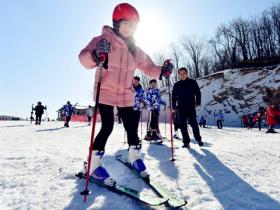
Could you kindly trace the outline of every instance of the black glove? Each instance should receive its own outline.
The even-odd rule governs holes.
[[[162,77],[169,78],[174,68],[174,65],[172,64],[170,59],[169,59],[165,61],[162,67],[161,72],[159,79],[160,80],[162,80]]]
[[[99,65],[101,61],[100,56],[101,54],[105,54],[105,61],[103,63],[103,67],[106,69],[108,69],[108,54],[110,51],[111,43],[107,40],[104,38],[100,40],[96,45],[96,49],[94,50],[93,51],[92,55],[95,62]]]
[[[97,43],[96,48],[96,53],[99,58],[100,56],[100,54],[108,54],[110,52],[110,48],[111,44],[109,41],[104,38],[103,38]]]

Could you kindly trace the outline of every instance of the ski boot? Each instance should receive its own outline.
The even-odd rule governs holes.
[[[199,142],[198,140],[198,144],[200,147],[204,146],[204,144],[201,140]]]
[[[145,137],[144,136],[144,140],[151,141],[152,139],[151,131],[147,131],[147,133]]]
[[[130,145],[129,147],[128,156],[128,160],[134,170],[141,175],[141,177],[146,178],[150,177],[149,176],[148,172],[146,171],[146,167],[142,159],[141,158],[141,145]]]
[[[158,132],[156,131],[158,130],[153,130],[152,133],[152,139],[155,140],[162,140],[162,138]]]
[[[93,151],[92,158],[91,162],[90,171],[89,173],[91,177],[97,181],[105,184],[110,186],[114,186],[116,183],[116,181],[112,178],[110,176],[106,169],[103,167],[102,162],[102,158],[104,154],[104,151],[94,150]]]
[[[183,143],[182,148],[190,148],[190,140],[183,139]]]
[[[266,132],[267,133],[278,133],[273,129],[269,128]]]
[[[179,136],[178,131],[175,131],[175,133],[173,137],[175,139],[181,140]]]
[[[182,147],[183,148],[188,148],[189,150],[190,146],[189,143],[184,143]]]

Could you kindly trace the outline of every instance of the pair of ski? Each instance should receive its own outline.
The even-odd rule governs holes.
[[[157,206],[165,203],[169,205],[170,207],[174,208],[178,208],[187,204],[185,200],[178,198],[171,192],[152,179],[148,178],[149,179],[143,178],[140,175],[140,174],[135,171],[131,166],[127,159],[125,158],[121,155],[117,155],[116,158],[119,161],[129,168],[129,169],[139,177],[141,178],[161,197],[155,196],[146,195],[136,190],[126,187],[122,185],[116,184],[114,186],[110,186],[103,183],[101,183],[92,178],[91,177],[89,181],[92,183],[95,183],[110,190],[119,194],[121,194],[125,195],[142,202],[149,205],[153,206]],[[85,178],[85,174],[81,173],[79,173],[75,175],[80,178]]]

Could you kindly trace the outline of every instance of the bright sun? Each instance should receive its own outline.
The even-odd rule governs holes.
[[[141,14],[140,21],[137,30],[135,34],[135,38],[137,45],[150,55],[152,55],[156,51],[161,49],[167,46],[171,41],[172,40],[168,40],[169,36],[168,31],[165,26],[168,25],[164,23],[164,19],[163,19],[155,13],[144,13],[145,14]]]

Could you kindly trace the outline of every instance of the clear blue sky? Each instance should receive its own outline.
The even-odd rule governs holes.
[[[81,49],[95,36],[99,35],[104,24],[111,25],[111,15],[115,5],[124,1],[104,0],[49,0],[45,1],[31,0],[0,0],[1,17],[0,46],[0,114],[19,116],[25,118],[30,116],[31,104],[40,101],[48,106],[48,115],[52,118],[56,117],[56,110],[69,100],[73,103],[78,102],[83,105],[92,104],[92,92],[94,71],[85,70],[79,63],[78,56]],[[226,23],[234,17],[253,17],[272,5],[277,0],[172,0],[137,0],[128,2],[136,7],[140,13],[141,21],[136,36],[139,46],[151,54],[156,50],[163,47],[171,42],[176,42],[182,34],[196,34],[205,36],[209,39],[214,33],[216,28],[222,23]],[[147,36],[151,36],[150,41]]]

